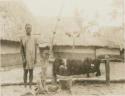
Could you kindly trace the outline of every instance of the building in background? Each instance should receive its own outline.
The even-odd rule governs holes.
[[[120,54],[120,49],[125,47],[123,47],[124,40],[123,33],[121,30],[121,28],[111,27],[99,28],[98,32],[92,33],[83,29],[82,33],[81,31],[73,18],[66,17],[62,17],[58,25],[54,39],[53,45],[53,49],[54,57],[57,57],[59,54],[62,58],[79,59],[84,59],[87,57],[95,58],[98,56],[107,54],[110,55],[119,56]],[[1,53],[0,51],[1,57],[1,65],[2,67],[15,66],[19,66],[22,64],[21,60],[20,51],[20,47],[19,42],[21,37],[25,34],[25,30],[24,27],[26,23],[31,23],[33,26],[33,34],[36,34],[40,32],[41,35],[39,37],[41,45],[40,47],[43,47],[44,43],[48,43],[47,44],[46,46],[50,46],[50,44],[55,26],[56,21],[57,17],[36,17],[36,18],[29,12],[26,7],[23,3],[14,1],[13,2],[9,1],[0,1],[0,29]],[[76,32],[81,34],[79,36],[75,38],[74,42],[75,48],[71,48],[73,47],[73,41],[72,37],[66,35],[66,33],[73,33],[71,32]],[[36,19],[39,21],[37,25],[36,23]],[[91,25],[90,28],[91,30]]]
[[[30,23],[35,25],[35,20],[34,20],[32,15],[27,9],[23,3],[19,1],[12,1],[14,2],[8,1],[0,1],[0,40],[1,48],[0,52],[1,58],[1,66],[3,67],[7,66],[5,67],[11,66],[9,67],[13,66],[17,66],[22,64],[20,54],[20,46],[19,42],[21,37],[25,35],[25,25],[26,23]],[[33,32],[35,29],[34,27]]]

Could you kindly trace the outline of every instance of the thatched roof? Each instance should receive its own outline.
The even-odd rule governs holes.
[[[7,40],[18,41],[20,36],[24,34],[25,34],[24,29],[25,24],[28,22],[30,22],[33,26],[33,32],[41,34],[39,37],[41,45],[50,45],[51,37],[52,39],[52,34],[54,30],[56,22],[57,17],[37,17],[39,22],[38,23],[39,25],[36,24],[34,19],[35,19],[32,15],[23,4],[24,3],[13,1],[0,1],[0,24],[2,24],[1,28],[0,29],[1,34],[0,37],[1,40]],[[54,40],[54,45],[61,46],[71,46],[73,45],[73,41],[71,37],[67,36],[65,33],[79,32],[80,34],[80,36],[75,39],[75,45],[78,46],[96,46],[107,47],[111,47],[118,48],[123,47],[124,39],[123,35],[124,36],[123,32],[120,27],[108,27],[98,28],[100,29],[99,32],[92,34],[83,30],[82,33],[78,25],[74,19],[75,18],[67,17],[63,17],[59,23],[57,28],[56,33]],[[39,30],[36,30],[37,27],[39,27]],[[3,29],[4,26],[4,31]],[[5,27],[4,25],[5,23]]]
[[[1,24],[0,28],[0,32],[1,32],[0,38],[1,40],[5,40],[18,41],[20,36],[21,36],[25,34],[25,30],[24,30],[26,22],[27,23],[35,24],[34,23],[34,19],[32,15],[27,9],[26,7],[21,1],[17,0],[9,1],[11,0],[4,0],[6,1],[2,0],[4,1],[0,1],[0,26]]]
[[[54,45],[59,46],[72,46],[73,44],[73,39],[67,35],[66,36],[67,31],[68,33],[72,33],[72,32],[76,31],[81,34],[80,35],[80,36],[75,38],[75,45],[78,46],[92,46],[103,47],[120,48],[122,46],[123,48],[123,44],[124,40],[122,28],[118,27],[107,27],[109,26],[105,27],[101,27],[99,31],[99,32],[92,33],[90,32],[84,32],[86,31],[80,32],[78,25],[71,19],[73,18],[63,18],[59,23],[54,40]],[[54,26],[56,19],[57,18],[51,18],[41,17],[41,20],[38,21],[41,22],[41,41],[43,45],[43,42],[47,42],[51,41],[52,34],[53,32]],[[46,46],[46,43],[45,44]]]

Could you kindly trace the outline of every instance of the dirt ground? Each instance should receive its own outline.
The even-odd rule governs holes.
[[[71,91],[72,89],[72,94],[68,93],[67,91],[61,90],[60,90],[56,92],[51,92],[45,95],[39,95],[42,96],[125,96],[125,83],[111,83],[110,86],[106,86],[105,84],[96,84],[86,83],[88,84],[80,83],[82,84],[77,84],[73,85]],[[23,87],[25,86],[4,86],[3,88],[2,86],[1,95],[2,96],[23,96],[23,94],[25,94],[27,92],[33,92],[34,88],[33,86],[32,89],[27,88],[29,87],[25,88]],[[25,95],[28,96],[32,96],[30,95]]]
[[[82,84],[76,84],[72,86],[72,94],[70,94],[65,91],[63,91],[61,90],[55,93],[49,93],[45,95],[47,96],[125,96],[125,83],[111,83],[111,85],[110,86],[106,86],[106,84],[98,84],[94,83],[94,84],[89,83],[85,84],[81,83]],[[0,75],[2,79],[0,81],[1,84],[15,83],[19,84],[17,83],[23,82],[23,69],[21,68],[15,68],[8,70],[0,71]],[[22,96],[27,92],[33,92],[34,90],[34,88],[33,87],[31,91],[29,88],[24,88],[24,86],[17,86],[19,85],[14,86],[13,84],[10,86],[2,86],[1,89],[1,94],[0,96]],[[111,80],[125,80],[125,64],[123,63],[111,62],[113,63],[110,63],[111,72],[110,73]],[[102,75],[98,77],[93,76],[93,75],[89,78],[87,78],[83,76],[79,75],[80,76],[75,76],[75,78],[80,79],[84,77],[84,80],[96,80],[100,81],[101,80],[105,80],[105,69],[104,64],[101,64],[101,71]],[[36,67],[34,71],[34,83],[38,77],[39,78],[40,67]],[[52,72],[47,71],[50,73]],[[42,94],[41,96],[43,96]]]

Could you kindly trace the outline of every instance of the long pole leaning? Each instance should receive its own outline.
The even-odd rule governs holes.
[[[59,11],[59,13],[57,17],[56,23],[54,29],[52,36],[50,47],[50,53],[53,58],[53,49],[54,41],[56,33],[58,26],[58,22],[59,24],[61,16],[64,6],[64,0],[62,0],[61,7]]]
[[[53,33],[52,32],[52,37],[50,47],[50,58],[54,58],[54,54],[53,49],[54,41],[57,29],[58,25],[58,24],[60,21],[61,15],[63,10],[64,4],[64,0],[62,0],[61,7],[59,11],[59,14],[58,14],[56,22]],[[56,83],[56,78],[54,74],[54,70],[55,72],[54,67],[54,62],[53,60],[52,65],[53,77],[53,81],[51,82]]]

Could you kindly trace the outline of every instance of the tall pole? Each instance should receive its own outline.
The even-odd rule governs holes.
[[[109,85],[110,85],[110,69],[109,60],[106,60],[105,64],[106,76],[106,84]]]
[[[76,37],[79,37],[79,34],[72,33],[72,34],[67,33],[65,34],[69,36],[67,37],[71,37],[72,41],[72,49],[75,49],[75,41]]]
[[[54,31],[53,34],[50,47],[50,58],[53,58],[54,57],[53,54],[54,56],[53,51],[53,47],[54,43],[53,45],[55,36],[56,33]]]
[[[75,36],[72,36],[73,40],[73,44],[72,48],[75,49]]]
[[[124,18],[125,14],[125,8],[124,10],[125,6],[124,4],[125,4],[124,0],[121,1],[123,1],[122,4],[123,4],[122,7],[123,13],[122,11],[123,15],[122,13],[123,16],[122,17],[123,21],[122,19],[123,23],[122,21],[123,31],[123,35],[124,33],[123,37],[125,34],[125,27],[124,29],[125,25],[125,16]],[[125,45],[122,46],[125,47]],[[125,42],[125,39],[124,40]],[[124,37],[124,38],[125,38],[125,37]]]
[[[105,74],[106,78],[106,85],[108,85],[109,87],[110,83],[110,63],[109,56],[107,54],[105,57],[105,68],[106,76]]]
[[[97,54],[96,53],[97,49],[96,48],[98,47],[95,47],[95,60],[97,57],[96,56]]]
[[[59,12],[58,16],[57,17],[56,23],[53,34],[52,33],[52,37],[50,47],[50,58],[53,59],[54,58],[54,54],[53,49],[54,41],[57,29],[58,25],[58,22],[60,22],[61,15],[63,10],[64,4],[64,0],[62,0],[62,4],[60,9]],[[56,78],[54,74],[54,63],[52,61],[52,67],[53,79],[53,83],[56,83]]]

